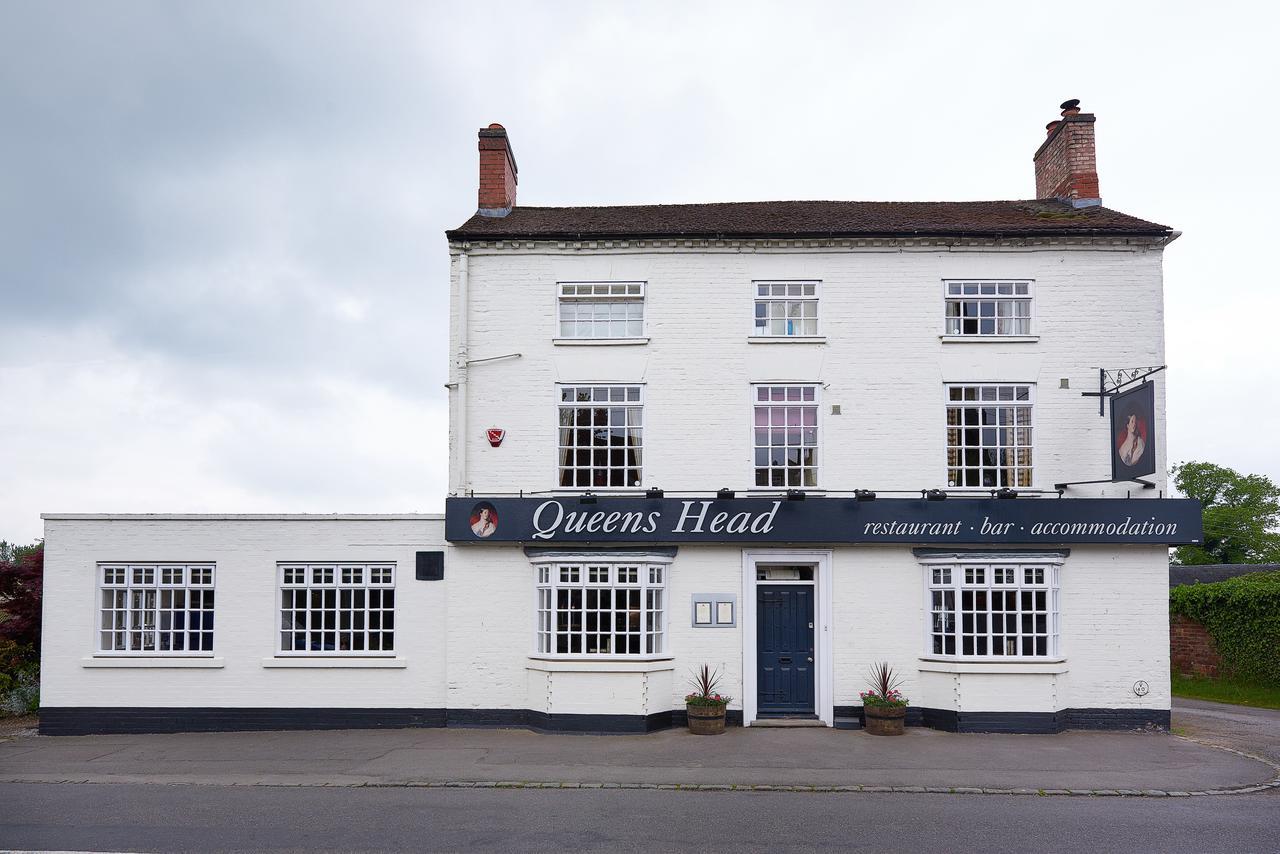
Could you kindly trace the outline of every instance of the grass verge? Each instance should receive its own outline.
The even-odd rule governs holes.
[[[1263,708],[1280,709],[1280,688],[1226,679],[1214,679],[1185,677],[1173,672],[1171,676],[1172,684],[1172,692],[1174,696]]]

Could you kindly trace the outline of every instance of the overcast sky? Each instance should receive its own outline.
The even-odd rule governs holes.
[[[778,199],[945,200],[1032,198],[1032,155],[1060,101],[1074,97],[1095,114],[1103,204],[1186,232],[1165,254],[1170,459],[1205,459],[1280,479],[1280,396],[1273,387],[1280,298],[1275,265],[1277,22],[1269,4],[1193,3],[543,3],[0,2],[0,517],[0,539],[29,541],[41,535],[40,511],[440,511],[446,489],[446,230],[475,210],[476,129],[496,120],[508,128],[520,167],[519,202],[547,205]]]

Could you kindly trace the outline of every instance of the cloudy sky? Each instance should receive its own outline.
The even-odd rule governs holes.
[[[1074,96],[1096,114],[1103,203],[1186,232],[1166,253],[1170,459],[1207,459],[1280,479],[1280,398],[1273,386],[1280,295],[1274,263],[1277,25],[1263,3],[630,3],[0,2],[0,494],[0,539],[29,541],[40,535],[40,511],[439,511],[446,488],[446,230],[475,210],[476,129],[496,120],[508,127],[521,169],[520,202],[551,205],[774,199],[952,200],[1032,197],[1032,155],[1060,101]]]

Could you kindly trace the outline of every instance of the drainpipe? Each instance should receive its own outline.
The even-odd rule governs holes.
[[[468,335],[469,321],[469,286],[468,255],[464,249],[458,256],[458,288],[457,295],[458,325],[454,363],[455,445],[454,450],[456,469],[455,481],[450,492],[458,495],[464,494],[468,484],[467,464],[467,447],[469,435],[467,416]]]

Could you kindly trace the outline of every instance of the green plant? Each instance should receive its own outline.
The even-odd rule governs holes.
[[[867,684],[870,686],[871,690],[859,693],[864,706],[898,708],[907,706],[910,701],[898,690],[901,680],[887,662],[881,662],[871,668]]]
[[[29,667],[19,672],[13,680],[8,692],[0,697],[0,713],[11,715],[36,714],[39,709],[39,667]]]
[[[703,664],[699,670],[695,671],[690,681],[695,691],[685,696],[685,704],[697,706],[716,706],[725,707],[733,699],[720,694],[717,690],[721,677],[720,672],[711,668],[709,664]]]
[[[1178,586],[1170,591],[1170,614],[1185,616],[1202,624],[1212,637],[1223,660],[1224,675],[1244,681],[1267,686],[1280,686],[1280,585],[1280,572],[1249,574],[1219,582]]]
[[[1264,475],[1244,475],[1232,469],[1210,463],[1191,461],[1172,466],[1171,473],[1177,492],[1202,503],[1204,538],[1202,545],[1181,545],[1174,550],[1174,562],[1185,565],[1228,563],[1264,563],[1280,561],[1280,534],[1276,530],[1280,520],[1280,487]]]

